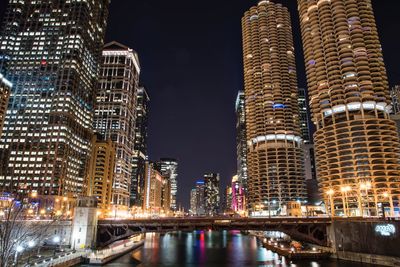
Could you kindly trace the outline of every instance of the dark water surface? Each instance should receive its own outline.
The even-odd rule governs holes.
[[[172,267],[186,266],[217,267],[227,266],[238,267],[256,266],[271,267],[369,267],[373,265],[359,264],[351,262],[335,261],[290,261],[262,247],[255,237],[234,231],[224,231],[220,232],[212,231],[198,231],[194,232],[179,232],[162,235],[156,234],[147,234],[144,246],[115,260],[105,266],[119,266],[123,267],[127,266]]]

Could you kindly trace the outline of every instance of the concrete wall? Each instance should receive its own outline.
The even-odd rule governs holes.
[[[382,221],[362,222],[352,221],[335,221],[333,223],[336,246],[336,251],[342,251],[381,255],[397,257],[400,257],[400,221]],[[385,233],[381,233],[383,229]],[[385,230],[389,230],[386,234]]]

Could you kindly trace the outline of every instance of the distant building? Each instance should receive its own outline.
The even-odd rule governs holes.
[[[396,114],[400,113],[400,85],[397,85],[393,87],[390,92],[390,95],[392,103],[392,114]]]
[[[155,166],[160,173],[164,176],[164,178],[169,180],[170,184],[171,191],[170,194],[171,198],[170,202],[171,208],[174,211],[178,210],[177,209],[177,201],[176,199],[177,195],[178,181],[177,183],[178,171],[178,162],[176,159],[170,158],[162,158],[157,162],[156,162]]]
[[[1,136],[7,109],[9,99],[12,86],[12,85],[0,72],[0,136]]]
[[[298,92],[299,94],[298,98],[299,114],[299,119],[301,134],[304,141],[304,143],[310,143],[311,141],[310,131],[309,126],[309,114],[307,101],[306,90],[303,88],[298,88]]]
[[[322,199],[319,191],[317,178],[316,167],[315,157],[314,144],[310,143],[306,143],[305,145],[304,143],[304,159],[305,171],[306,183],[308,199],[308,203],[311,204],[315,204],[321,201]]]
[[[222,206],[222,210],[224,213],[228,213],[232,212],[232,187],[230,186],[226,186],[224,191],[223,194]]]
[[[243,91],[239,91],[238,95],[237,95],[235,108],[236,114],[236,137],[237,159],[237,165],[238,181],[242,184],[244,188],[246,188],[247,182],[247,143],[246,126],[245,95]]]
[[[127,211],[130,205],[130,199],[132,175],[132,159],[134,155],[135,125],[136,121],[137,97],[140,69],[140,67],[137,53],[128,47],[116,42],[111,42],[104,46],[102,54],[102,62],[98,86],[94,119],[94,126],[95,130],[107,139],[111,139],[116,145],[117,153],[113,189],[113,197],[112,201],[115,209]]]
[[[196,188],[192,188],[194,189],[191,189],[190,194],[190,211],[189,211],[191,215],[196,215],[197,213],[197,201]]]
[[[99,209],[105,214],[111,212],[112,194],[112,188],[114,173],[116,148],[114,143],[109,139],[105,141],[100,139],[94,134],[92,141],[92,152],[90,161],[86,180],[87,184],[86,188],[87,190],[87,196],[93,196],[97,198],[97,204]]]
[[[148,213],[155,214],[160,214],[163,209],[162,201],[163,191],[164,179],[160,172],[155,169],[153,163],[146,162],[146,169],[145,184],[143,210]]]
[[[220,178],[219,174],[215,173],[208,173],[204,175],[205,191],[205,206],[206,214],[209,216],[214,216],[218,214],[219,212],[220,203],[219,186],[220,182]]]
[[[169,214],[171,210],[171,185],[170,180],[163,177],[162,198],[162,207],[163,211],[165,214]]]
[[[396,124],[397,130],[397,132],[400,138],[400,85],[395,85],[390,92],[390,94],[392,102],[392,112],[390,116],[392,120],[394,120]]]
[[[243,212],[247,209],[246,208],[245,194],[243,186],[238,179],[238,175],[234,175],[232,179],[231,188],[231,210],[238,213]]]
[[[196,214],[197,216],[201,216],[206,215],[206,210],[205,203],[206,205],[205,198],[205,184],[204,180],[197,180],[196,183]]]
[[[149,106],[150,99],[144,87],[141,87],[138,89],[136,101],[137,102],[136,111],[135,136],[134,145],[134,154],[132,160],[132,177],[131,186],[130,201],[130,205],[140,207],[143,205],[144,188],[145,172],[145,163],[148,158],[147,149],[148,124]]]

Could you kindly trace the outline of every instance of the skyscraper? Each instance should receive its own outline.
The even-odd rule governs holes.
[[[177,209],[177,202],[176,200],[178,184],[177,182],[178,172],[178,162],[176,159],[170,158],[161,158],[155,165],[156,167],[164,177],[170,181],[171,193],[170,192],[171,198],[171,202],[170,200],[171,208],[174,211],[178,210]]]
[[[110,139],[106,140],[102,140],[101,136],[94,135],[92,141],[92,153],[90,159],[89,166],[86,179],[87,185],[87,196],[93,196],[97,198],[97,207],[102,211],[104,215],[111,210],[113,178],[114,176],[115,161],[116,157],[115,158],[116,151],[115,144]]]
[[[245,204],[245,197],[243,185],[239,182],[238,177],[238,175],[236,175],[232,177],[231,186],[232,193],[231,210],[235,212],[242,213],[246,210]]]
[[[2,34],[0,38],[0,69],[6,69],[7,78],[13,85],[8,109],[0,142],[0,186],[2,191],[26,195],[30,192],[37,192],[39,197],[45,195],[50,199],[49,208],[54,202],[55,196],[75,197],[84,192],[83,188],[93,130],[93,97],[99,70],[99,60],[105,32],[109,0],[86,1],[43,0],[45,1],[10,1],[5,15]]]
[[[0,72],[0,136],[1,136],[5,118],[8,104],[8,102],[12,86],[12,85]]]
[[[309,118],[308,107],[306,97],[306,92],[304,88],[299,88],[298,91],[299,92],[298,101],[300,116],[299,118],[301,133],[302,138],[306,144],[311,142],[311,140],[309,125]]]
[[[238,95],[237,95],[235,108],[236,112],[236,137],[237,159],[237,165],[238,181],[246,188],[247,182],[247,145],[246,128],[246,124],[245,95],[243,91],[239,91]]]
[[[205,205],[205,211],[206,215],[210,216],[214,216],[218,214],[219,212],[220,202],[219,187],[220,177],[218,173],[208,173],[204,175],[204,185],[205,189],[204,193]]]
[[[390,90],[390,94],[392,103],[392,114],[396,114],[400,113],[400,85],[396,85]]]
[[[352,1],[348,0],[322,1],[312,0],[298,0],[308,82],[310,103],[312,118],[317,130],[314,136],[319,184],[330,212],[339,215],[356,216],[381,214],[382,206],[387,210],[387,214],[393,215],[394,207],[398,205],[400,192],[399,187],[400,176],[399,153],[399,140],[397,136],[395,123],[388,117],[391,109],[388,82],[371,1],[367,0]]]
[[[248,199],[250,211],[274,215],[289,201],[304,201],[306,196],[303,161],[302,139],[299,124],[298,91],[295,61],[290,15],[287,9],[279,4],[263,0],[246,12],[242,20],[244,60],[245,98],[246,106],[246,131],[248,143],[248,152],[247,156],[248,168]]]
[[[104,45],[102,56],[102,62],[96,99],[96,104],[94,122],[94,126],[97,132],[98,132],[107,139],[111,139],[116,145],[116,160],[113,189],[113,195],[112,200],[114,209],[123,210],[127,211],[130,203],[130,197],[132,174],[132,160],[134,153],[135,127],[136,111],[136,100],[139,81],[140,67],[138,57],[135,51],[117,42],[112,42]]]
[[[135,130],[134,153],[132,160],[132,180],[131,184],[130,205],[139,206],[139,207],[143,205],[144,186],[145,168],[145,163],[148,157],[147,152],[147,136],[149,105],[150,99],[144,87],[140,87],[138,90],[137,95],[136,121]]]
[[[163,192],[163,188],[164,178],[158,170],[154,168],[154,163],[146,162],[146,167],[145,186],[144,195],[143,210],[149,213],[154,214],[160,214],[163,209],[162,200]]]
[[[205,202],[205,184],[204,180],[197,180],[196,183],[196,215],[199,216],[206,215]]]
[[[196,215],[196,210],[197,206],[196,205],[197,203],[196,188],[192,188],[194,189],[191,189],[190,194],[190,214],[192,215]]]

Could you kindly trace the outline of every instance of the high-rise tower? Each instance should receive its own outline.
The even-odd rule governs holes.
[[[147,149],[147,136],[149,109],[149,105],[150,99],[144,87],[139,87],[137,94],[136,121],[135,130],[134,153],[132,160],[132,180],[131,184],[130,205],[137,206],[139,207],[143,205],[144,187],[145,172],[145,168],[146,160],[148,160]]]
[[[388,118],[391,108],[388,82],[372,6],[371,0],[337,0],[333,1],[323,0],[298,0],[308,82],[310,103],[312,118],[317,130],[314,136],[319,184],[331,213],[350,216],[371,215],[379,215],[384,206],[388,214],[392,214],[399,201],[400,190],[399,141],[397,136],[395,123]]]
[[[281,207],[290,201],[305,201],[306,195],[304,177],[302,142],[299,120],[298,93],[296,69],[290,15],[287,9],[279,4],[263,0],[246,12],[242,20],[246,109],[246,123],[248,146],[248,196],[249,208],[253,211],[260,211],[269,210],[272,215],[277,213]]]
[[[206,215],[210,216],[214,216],[218,214],[219,213],[220,201],[219,189],[220,179],[220,175],[217,173],[207,173],[205,174],[204,175],[204,183],[205,189],[204,193],[205,205],[205,211]]]
[[[178,162],[176,159],[170,158],[161,158],[160,160],[155,163],[155,168],[162,174],[164,178],[169,180],[170,182],[170,191],[171,189],[170,195],[171,199],[170,202],[171,210],[176,211],[177,209],[177,191],[178,185],[177,181],[178,173]]]
[[[237,159],[237,166],[238,180],[246,189],[247,181],[247,149],[246,126],[245,102],[245,95],[243,91],[239,91],[236,100],[235,108],[236,114],[236,137]]]
[[[74,197],[83,193],[84,179],[90,152],[90,145],[93,132],[93,97],[98,75],[99,65],[108,12],[109,0],[84,1],[44,0],[42,1],[10,1],[5,15],[2,34],[0,40],[0,70],[6,70],[6,77],[13,85],[2,136],[0,142],[0,188],[4,191],[25,195],[36,191],[38,195]],[[54,204],[55,197],[45,197],[51,202],[46,205]]]
[[[134,154],[134,150],[137,91],[139,82],[140,68],[138,57],[135,51],[117,42],[112,42],[105,45],[102,54],[102,62],[97,93],[94,124],[95,130],[107,139],[111,139],[116,145],[116,158],[112,200],[113,204],[113,208],[121,210],[127,211],[130,203],[130,195],[132,175],[132,159]]]

